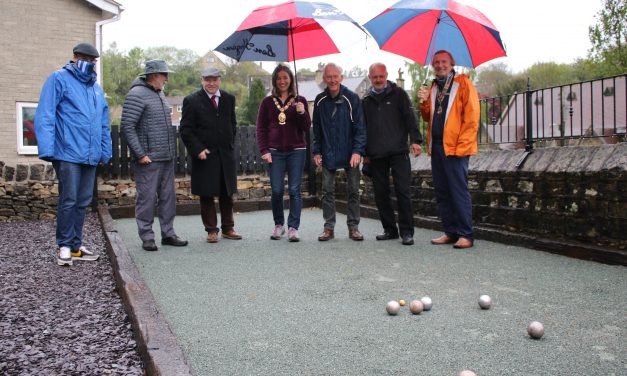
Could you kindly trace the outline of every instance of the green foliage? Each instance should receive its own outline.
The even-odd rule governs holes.
[[[418,64],[418,63],[406,61],[405,64],[411,85],[411,89],[409,93],[410,97],[415,106],[419,105],[418,92],[421,86],[425,85],[429,85],[429,81],[433,80],[433,72],[431,67]]]
[[[505,94],[504,93],[503,87],[513,76],[507,65],[502,62],[497,63],[493,63],[478,69],[476,87],[481,97],[492,97]]]
[[[254,79],[252,83],[250,89],[249,95],[245,105],[245,119],[247,122],[247,124],[255,124],[256,122],[259,106],[266,94],[264,85],[262,81],[258,79]]]
[[[596,63],[604,63],[596,67],[601,71],[601,76],[617,75],[627,73],[627,0],[604,0],[602,8],[596,15],[596,24],[589,27],[589,36],[592,46],[588,56]]]

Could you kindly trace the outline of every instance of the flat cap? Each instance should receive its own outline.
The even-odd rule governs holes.
[[[91,57],[96,57],[96,58],[100,56],[98,50],[92,45],[88,43],[78,43],[73,49],[73,53],[75,54],[79,54]]]
[[[221,77],[221,71],[214,67],[207,67],[209,68],[204,68],[201,73],[201,76],[204,77]]]

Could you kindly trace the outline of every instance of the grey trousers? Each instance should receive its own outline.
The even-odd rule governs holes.
[[[155,203],[157,209],[162,237],[170,237],[175,235],[173,224],[175,216],[176,206],[176,201],[174,177],[174,161],[155,162],[145,165],[141,165],[134,161],[134,172],[137,194],[136,200],[135,213],[139,236],[142,241],[155,239],[152,227],[154,221],[155,207]]]
[[[321,204],[323,212],[324,224],[324,228],[329,229],[334,229],[336,222],[335,193],[335,181],[336,171],[329,170],[323,167],[322,186],[323,195]],[[359,168],[349,168],[345,169],[347,181],[347,205],[348,209],[347,218],[347,224],[349,229],[358,227],[360,220],[359,186],[360,178],[360,173]]]

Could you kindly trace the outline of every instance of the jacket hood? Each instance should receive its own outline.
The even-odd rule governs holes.
[[[68,71],[78,80],[89,85],[93,85],[96,81],[97,75],[95,72],[88,74],[84,73],[77,68],[74,64],[74,62],[70,61],[63,67]]]

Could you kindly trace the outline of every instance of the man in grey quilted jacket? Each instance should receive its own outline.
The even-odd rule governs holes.
[[[121,121],[121,131],[128,144],[132,154],[137,193],[135,211],[136,220],[143,249],[147,251],[157,251],[153,229],[154,209],[156,200],[163,245],[185,246],[189,243],[177,236],[173,226],[176,202],[174,175],[174,166],[176,146],[176,131],[171,122],[170,107],[165,98],[163,90],[168,79],[168,73],[172,73],[164,60],[151,60],[146,62],[144,71],[133,83],[124,103]]]

